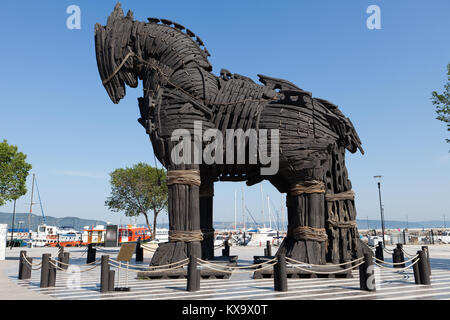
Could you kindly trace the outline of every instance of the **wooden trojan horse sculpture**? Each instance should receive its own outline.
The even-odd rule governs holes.
[[[155,155],[168,171],[169,201],[169,242],[159,246],[152,259],[151,265],[160,265],[175,262],[185,258],[191,252],[204,259],[214,258],[213,199],[213,185],[215,181],[245,181],[249,186],[268,179],[281,193],[287,193],[288,233],[280,248],[287,256],[309,263],[318,264],[347,262],[361,255],[361,247],[356,226],[356,213],[352,188],[345,165],[345,150],[363,152],[359,138],[350,120],[343,115],[336,105],[324,100],[317,98],[288,81],[259,75],[260,85],[248,78],[222,69],[219,78],[211,73],[212,67],[207,58],[209,54],[199,37],[181,25],[164,19],[148,18],[148,22],[135,21],[130,10],[125,17],[118,3],[104,26],[95,24],[95,46],[99,74],[109,96],[115,104],[125,96],[125,85],[136,88],[139,80],[143,81],[143,97],[138,99],[141,117],[139,121],[150,137]],[[170,155],[181,141],[171,139],[175,129],[183,129],[194,134],[194,121],[202,123],[201,134],[212,128],[224,133],[227,129],[266,130],[279,134],[279,144],[268,147],[272,154],[278,149],[279,170],[275,174],[263,175],[261,169],[268,166],[247,143],[245,163],[231,164],[225,161],[210,164],[190,162],[176,164]],[[193,158],[185,149],[181,151],[188,160]],[[200,147],[205,149],[205,141],[200,141]],[[257,158],[256,163],[248,160],[252,157]],[[198,139],[192,138],[192,143],[199,143]],[[223,150],[223,160],[227,156]]]

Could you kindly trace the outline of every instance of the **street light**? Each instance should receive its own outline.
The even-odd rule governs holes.
[[[377,175],[373,177],[378,180],[377,185],[378,183],[379,198],[380,204],[381,222],[382,228],[383,246],[385,247],[385,234],[384,215],[384,209],[382,204],[381,195],[381,181],[382,175]]]

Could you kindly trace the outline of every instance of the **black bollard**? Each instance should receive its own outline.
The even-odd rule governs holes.
[[[26,251],[22,250],[24,251],[20,251],[19,262],[19,268],[18,275],[18,279],[23,279],[23,268],[26,263],[24,258],[26,257]]]
[[[135,261],[138,262],[143,262],[143,248],[141,247],[141,243],[139,240],[136,245],[135,257]]]
[[[109,255],[102,255],[101,260],[101,266],[100,285],[100,292],[103,293],[108,292],[109,288]]]
[[[64,247],[62,246],[61,245],[58,249],[58,261],[61,262],[65,262],[63,261],[64,259]],[[63,268],[63,264],[61,263],[56,264],[61,268]]]
[[[48,286],[49,274],[50,264],[49,259],[50,261],[50,254],[43,254],[42,257],[41,273],[40,284],[40,288],[47,288]]]
[[[55,287],[56,283],[56,273],[57,269],[55,265],[52,265],[51,262],[49,268],[48,283],[48,287]],[[52,263],[54,263],[53,260]]]
[[[62,262],[63,262],[62,269],[67,270],[68,268],[68,267],[70,260],[70,252],[64,252]]]
[[[94,246],[91,244],[88,245],[87,260],[87,264],[94,262],[96,259],[96,249],[92,247]]]
[[[33,262],[33,259],[25,256],[27,260],[26,262],[24,259],[24,262],[22,272],[22,278],[23,280],[32,278],[31,277],[32,269],[31,263]]]
[[[419,269],[421,284],[426,285],[430,285],[431,283],[430,278],[430,274],[428,266],[426,254],[425,252],[421,250],[421,251],[418,252],[419,256],[418,258],[420,259],[418,263],[419,265]]]
[[[266,243],[266,256],[272,256],[271,247],[271,242],[268,240]]]
[[[230,253],[229,242],[228,244],[228,239],[224,241],[224,249],[222,249],[222,256],[227,257],[229,257]]]
[[[200,280],[199,273],[197,269],[197,259],[195,255],[191,253],[189,257],[189,261],[187,273],[187,291],[194,292],[199,290],[200,288]]]
[[[376,291],[375,274],[374,270],[375,271],[373,262],[373,258],[372,254],[368,253],[364,253],[364,263],[359,266],[360,288],[361,290],[368,291]]]
[[[379,242],[377,248],[376,246],[375,254],[376,258],[382,261],[384,261],[383,247],[383,243],[381,242]]]
[[[422,246],[422,251],[426,252],[428,266],[430,274],[433,272],[431,270],[430,259],[428,246]]]
[[[395,263],[399,263],[404,262],[404,254],[402,248],[402,244],[397,244],[397,246],[398,247],[394,248],[393,257],[393,262]],[[398,264],[394,265],[394,268],[404,268],[405,266],[405,264]]]
[[[417,263],[414,263],[418,260],[418,257],[415,257],[411,262],[416,264],[413,265],[413,270],[415,282],[416,285],[421,284],[420,273],[419,269],[419,265],[417,261]],[[419,251],[416,253],[419,254]]]
[[[280,253],[277,257],[277,263],[273,266],[274,280],[274,290],[276,291],[287,292],[288,290],[287,278],[286,263],[286,258],[284,253]]]
[[[246,234],[247,233],[243,232],[243,245],[246,246]]]
[[[115,291],[115,271],[113,270],[109,270],[108,279],[108,291]]]

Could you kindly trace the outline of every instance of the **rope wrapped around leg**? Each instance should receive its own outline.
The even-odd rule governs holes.
[[[201,230],[187,231],[173,230],[169,230],[169,242],[187,242],[202,241],[203,239],[203,234]]]
[[[325,193],[325,185],[323,181],[313,180],[309,180],[311,181],[304,181],[300,183],[293,185],[290,189],[290,195],[293,196],[304,194],[315,193]]]
[[[287,236],[288,236],[296,240],[296,241],[301,240],[307,240],[320,242],[324,242],[328,240],[328,237],[325,228],[315,228],[307,226],[294,226],[290,224],[288,226],[288,231]]]
[[[178,184],[184,184],[188,185],[201,186],[200,171],[198,170],[169,170],[167,173],[167,185]]]

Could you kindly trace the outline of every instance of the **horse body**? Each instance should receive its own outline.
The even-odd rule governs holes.
[[[200,244],[193,238],[192,252],[207,258],[213,258],[212,214],[213,182],[218,181],[246,181],[249,186],[267,178],[280,192],[287,193],[288,221],[293,231],[308,227],[312,230],[324,230],[322,236],[312,237],[288,235],[282,246],[287,255],[307,262],[318,263],[346,261],[359,255],[356,226],[345,225],[356,220],[356,212],[345,165],[345,149],[355,153],[358,148],[362,151],[360,140],[350,120],[343,115],[335,105],[325,100],[315,98],[308,92],[285,80],[259,75],[262,86],[249,78],[223,69],[219,77],[211,73],[212,67],[207,58],[209,54],[200,38],[196,37],[193,32],[169,20],[150,18],[148,23],[134,21],[131,11],[125,16],[118,4],[109,18],[106,27],[96,24],[95,32],[97,60],[100,76],[112,101],[117,104],[125,95],[125,84],[135,88],[139,79],[143,81],[144,95],[138,99],[141,117],[138,121],[150,136],[156,157],[169,171],[184,170],[199,170],[201,186],[174,184],[169,187],[169,221],[171,230],[180,231],[202,230],[204,235],[209,234]],[[279,147],[279,169],[277,175],[265,176],[260,174],[261,163],[249,164],[203,164],[174,164],[170,156],[176,142],[170,139],[174,130],[182,128],[193,133],[195,120],[202,123],[202,130],[217,129],[224,133],[229,129],[278,130],[280,138]],[[180,241],[175,241],[155,254],[152,264],[162,264],[179,260],[187,255],[187,246],[180,245]],[[188,207],[188,213],[174,200],[181,197],[184,201],[183,206]],[[246,144],[246,161],[253,155]],[[337,226],[326,221],[341,222]],[[326,231],[328,242],[322,238]]]

